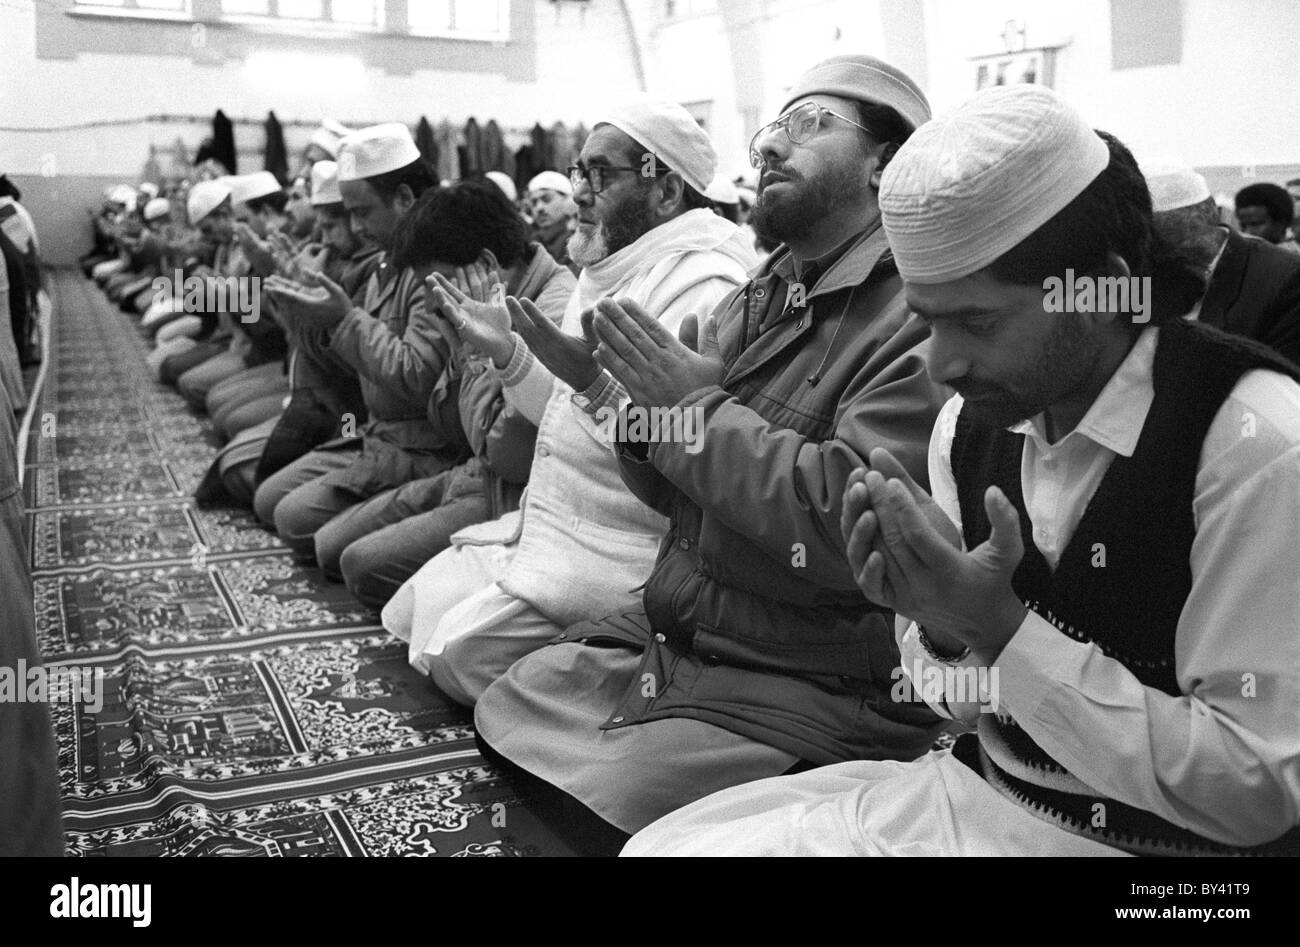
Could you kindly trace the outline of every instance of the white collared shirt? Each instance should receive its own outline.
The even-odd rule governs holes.
[[[1300,561],[1296,530],[1300,520],[1300,385],[1276,372],[1255,370],[1240,379],[1211,423],[1203,445],[1194,486],[1195,538],[1191,549],[1192,589],[1175,630],[1175,671],[1181,695],[1171,696],[1145,685],[1095,645],[1074,641],[1032,610],[997,659],[998,703],[1050,756],[1099,793],[1153,813],[1225,844],[1249,845],[1269,841],[1300,822]],[[1151,374],[1159,328],[1146,329],[1077,427],[1054,445],[1046,442],[1042,416],[1009,428],[1025,435],[1021,469],[1022,489],[1036,544],[1053,569],[1115,455],[1131,456],[1154,396]],[[962,399],[954,396],[941,411],[930,443],[929,472],[934,499],[959,526],[960,514],[949,455]],[[902,666],[907,672],[934,664],[918,642],[916,625],[899,620]],[[978,705],[943,703],[936,711],[969,722],[979,715]]]

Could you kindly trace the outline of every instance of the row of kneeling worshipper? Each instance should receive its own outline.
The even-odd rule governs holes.
[[[679,104],[638,98],[600,116],[573,166],[533,179],[532,224],[493,181],[437,182],[401,124],[355,130],[289,195],[264,174],[195,183],[180,238],[161,237],[166,264],[214,289],[221,277],[258,277],[261,301],[211,309],[140,297],[156,370],[230,437],[202,490],[250,505],[270,530],[377,611],[435,687],[472,708],[483,754],[554,803],[584,850],[637,853],[1206,854],[1295,851],[1300,821],[1300,751],[1293,720],[1300,697],[1300,568],[1292,551],[1300,492],[1300,255],[1223,225],[1203,180],[1186,168],[1144,174],[1126,147],[1042,86],[991,88],[938,119],[908,75],[870,56],[840,56],[809,67],[749,147],[760,190],[748,222],[770,253],[757,259],[751,235],[715,207],[717,157],[708,136]]]

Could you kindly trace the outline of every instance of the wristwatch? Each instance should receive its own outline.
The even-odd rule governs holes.
[[[961,652],[955,655],[940,654],[927,635],[923,626],[917,622],[918,640],[928,656],[939,663],[948,664],[957,664],[964,660],[970,655],[971,651],[969,646],[964,647]]]

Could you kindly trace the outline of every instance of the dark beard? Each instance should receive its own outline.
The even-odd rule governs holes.
[[[972,421],[989,427],[1004,428],[1034,417],[1077,393],[1093,380],[1102,352],[1102,344],[1085,330],[1080,316],[1056,315],[1058,323],[1046,340],[1039,357],[1005,385],[992,386],[957,384],[951,386],[967,400],[965,409]]]
[[[608,254],[612,255],[632,244],[652,228],[651,212],[647,199],[648,189],[643,190],[638,188],[610,213],[604,224],[606,238],[608,242]]]
[[[751,212],[749,223],[760,238],[772,243],[799,242],[808,238],[816,228],[836,207],[856,198],[863,185],[859,169],[843,165],[811,180],[798,176],[785,168],[770,168],[766,170],[787,176],[791,187],[778,199],[768,192],[761,179],[757,200]]]

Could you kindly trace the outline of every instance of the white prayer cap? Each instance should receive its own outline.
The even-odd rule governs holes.
[[[327,153],[332,158],[337,156],[338,149],[341,138],[323,127],[317,129],[311,136],[310,143],[317,146]]]
[[[340,143],[337,161],[339,166],[338,177],[340,182],[353,181],[373,177],[405,167],[420,158],[420,153],[408,127],[401,123],[386,123],[364,128],[349,135]]]
[[[1040,85],[1019,84],[986,89],[947,115],[924,124],[904,144],[883,172],[879,197],[884,227],[901,276],[912,283],[929,284],[953,281],[983,269],[1037,230],[1080,194],[1109,165],[1109,147],[1064,99]]]
[[[314,206],[341,203],[342,199],[338,184],[338,166],[336,162],[327,160],[317,161],[312,167],[311,174],[311,190],[310,203]]]
[[[705,197],[716,203],[731,204],[739,204],[739,194],[735,185],[723,175],[717,175],[704,193]]]
[[[336,158],[341,140],[351,134],[352,130],[332,119],[327,118],[322,120],[321,126],[314,132],[310,140],[312,144],[316,145],[329,154],[331,158]]]
[[[542,190],[551,190],[568,197],[573,195],[573,187],[567,176],[556,171],[548,170],[542,172],[535,176],[528,182],[527,189],[531,192]]]
[[[165,198],[155,197],[146,204],[143,213],[144,221],[152,221],[167,215],[170,213],[171,207],[170,202]]]
[[[260,171],[242,175],[234,176],[227,179],[232,193],[232,203],[239,204],[283,191],[274,174],[269,171]]]
[[[159,193],[159,189],[157,185],[147,181],[141,183],[138,188],[139,192],[146,195],[151,199],[156,198]]]
[[[485,177],[496,185],[512,203],[517,201],[518,196],[516,187],[512,180],[505,173],[498,171],[491,171],[486,173]]]
[[[200,181],[192,187],[188,195],[187,210],[191,224],[197,224],[210,213],[231,197],[231,187],[223,180]]]
[[[129,185],[122,184],[112,187],[109,191],[107,197],[111,203],[121,204],[129,206],[133,205],[137,199],[137,193],[135,189]]]
[[[672,101],[642,97],[616,107],[597,123],[613,125],[643,146],[670,169],[678,172],[687,183],[701,193],[706,190],[716,171],[717,156],[709,137],[684,107]]]
[[[1201,203],[1211,196],[1208,185],[1204,177],[1189,167],[1172,165],[1157,165],[1144,175],[1151,194],[1153,205],[1153,212],[1158,213]]]
[[[914,129],[931,119],[929,102],[914,81],[899,69],[877,58],[865,55],[839,55],[820,62],[797,79],[781,109],[782,113],[798,100],[817,93],[890,106]]]

